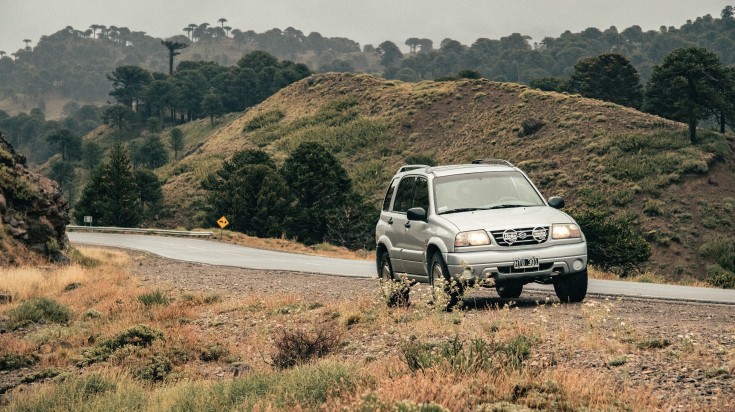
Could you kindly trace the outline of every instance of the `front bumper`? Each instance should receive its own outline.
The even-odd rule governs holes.
[[[585,271],[587,267],[587,250],[585,242],[558,244],[542,248],[508,248],[480,251],[469,251],[446,253],[444,258],[451,275],[458,277],[478,280],[493,279],[498,282],[520,281],[526,283],[537,281],[543,283],[550,283],[554,277]],[[538,258],[540,267],[531,269],[513,269],[515,258]]]

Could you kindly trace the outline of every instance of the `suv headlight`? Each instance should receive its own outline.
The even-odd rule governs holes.
[[[574,224],[552,224],[552,239],[558,239],[581,238],[581,232],[578,226]]]
[[[455,247],[470,246],[475,246],[486,245],[490,244],[490,240],[488,235],[486,231],[482,230],[474,230],[476,231],[461,232],[457,234],[454,243]]]

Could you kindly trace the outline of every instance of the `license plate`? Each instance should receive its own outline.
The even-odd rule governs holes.
[[[532,257],[528,258],[514,258],[514,269],[518,269],[539,268],[539,259],[536,257]]]

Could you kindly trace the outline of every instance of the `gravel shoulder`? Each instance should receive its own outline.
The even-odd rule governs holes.
[[[533,366],[580,368],[616,381],[627,387],[644,387],[669,410],[689,410],[694,404],[705,410],[735,410],[735,306],[638,299],[613,299],[591,295],[582,304],[560,305],[553,293],[533,292],[524,294],[512,304],[507,314],[519,323],[530,322],[543,338],[529,360]],[[149,287],[188,292],[213,292],[237,299],[256,294],[267,295],[286,294],[295,296],[307,302],[348,301],[379,294],[379,284],[377,280],[276,271],[261,271],[174,261],[134,251],[131,272]],[[461,313],[462,322],[475,322],[479,325],[508,306],[492,289],[481,289],[466,298],[467,309]],[[359,359],[367,353],[395,355],[400,342],[408,337],[394,336],[385,337],[365,336],[362,344],[351,345],[343,354],[344,359]],[[217,319],[226,324],[238,322],[224,314]],[[411,294],[426,292],[419,284]],[[562,338],[563,336],[581,336],[582,340]],[[586,342],[582,345],[570,345],[571,342]],[[360,335],[351,338],[361,340]]]

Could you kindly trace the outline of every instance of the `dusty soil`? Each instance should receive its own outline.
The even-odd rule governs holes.
[[[704,410],[735,410],[735,307],[731,306],[636,299],[612,299],[591,295],[581,304],[560,305],[553,294],[525,292],[507,312],[519,322],[534,322],[545,339],[532,350],[530,365],[544,367],[568,367],[589,370],[595,376],[602,375],[630,387],[644,387],[669,410],[689,410],[693,404]],[[135,254],[133,271],[144,283],[153,287],[192,292],[199,291],[216,292],[229,297],[245,297],[250,294],[294,294],[307,302],[343,301],[380,293],[378,280],[283,272],[271,272],[179,262],[144,254]],[[342,355],[346,360],[362,359],[366,354],[394,356],[403,337],[373,332],[370,336],[352,336],[360,343],[348,347]],[[462,322],[476,322],[495,315],[506,304],[490,289],[480,289],[466,299],[467,309],[461,313]],[[565,347],[574,340],[559,337],[588,334],[591,340],[580,347]],[[228,319],[228,313],[216,314],[218,322],[237,328],[237,319]],[[412,296],[421,293],[423,285],[413,287]]]

